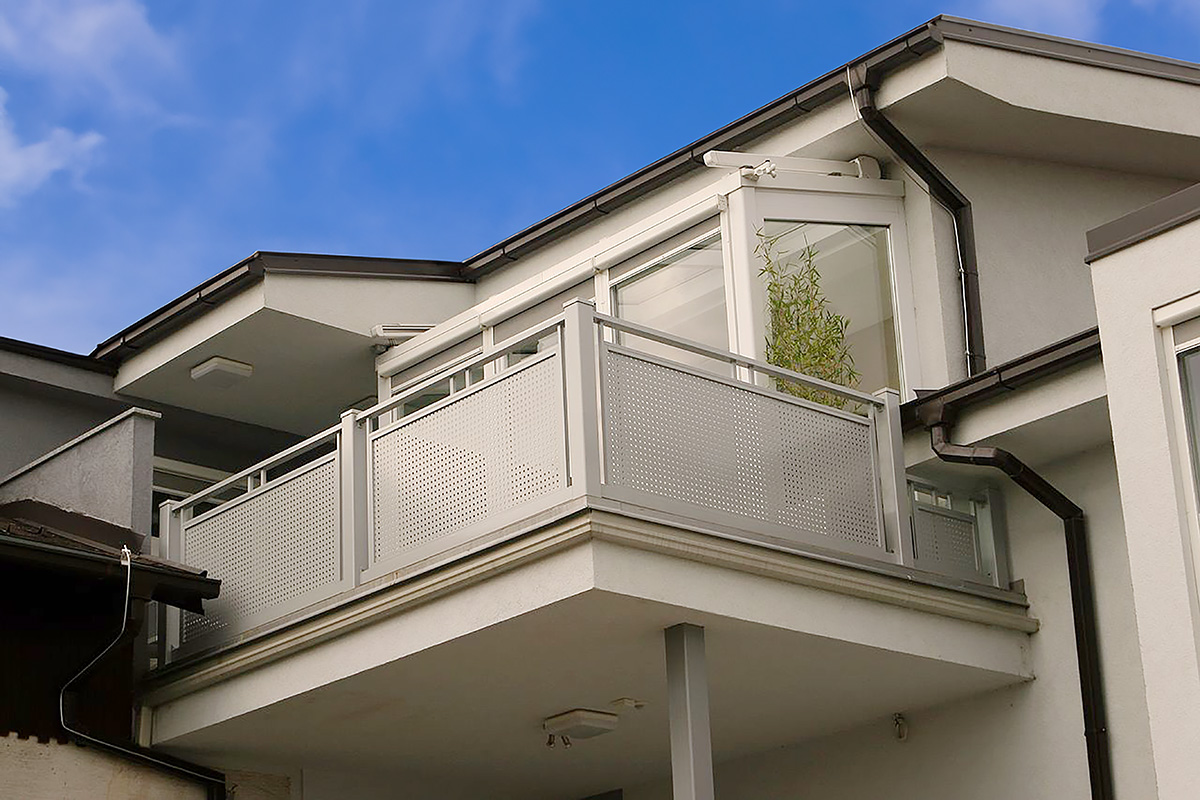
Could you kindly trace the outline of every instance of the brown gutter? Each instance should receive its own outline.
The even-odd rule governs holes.
[[[952,408],[984,401],[1008,392],[1079,363],[1100,357],[1101,353],[1098,329],[1092,328],[1034,351],[937,391],[917,390],[918,398],[903,405],[901,409],[903,427],[907,431],[922,425],[919,416],[931,407]]]
[[[939,391],[923,393],[902,407],[902,420],[906,429],[925,427],[929,432],[931,450],[944,462],[995,468],[1062,520],[1073,618],[1085,742],[1089,771],[1089,782],[1092,800],[1111,800],[1114,796],[1112,758],[1098,638],[1095,594],[1085,512],[1049,482],[1010,452],[996,447],[954,444],[951,433],[959,411],[969,405],[989,400],[1083,362],[1101,357],[1098,329],[1091,329],[1030,353]]]
[[[710,150],[733,150],[831,101],[849,96],[845,74],[847,68],[864,65],[881,74],[891,71],[939,47],[942,40],[937,28],[937,18],[808,83],[796,90],[758,109],[529,227],[464,261],[464,275],[477,278],[532,252],[566,234],[690,172],[703,168],[703,155]]]
[[[941,15],[770,103],[523,230],[464,261],[464,274],[476,278],[530,253],[577,228],[620,207],[689,172],[701,168],[704,152],[715,149],[732,150],[826,103],[848,95],[846,71],[866,71],[879,77],[940,47],[945,39],[1190,84],[1200,84],[1200,66],[1189,62]]]
[[[1089,782],[1092,800],[1113,800],[1114,788],[1111,751],[1099,647],[1094,584],[1084,511],[1045,479],[1010,452],[996,447],[959,445],[950,440],[956,408],[931,403],[920,408],[921,422],[929,429],[932,451],[944,462],[995,468],[1062,520],[1064,533],[1084,726],[1083,733],[1089,769]]]
[[[115,375],[117,369],[113,366],[99,361],[90,356],[73,353],[46,346],[6,337],[0,337],[0,350],[51,362],[79,368],[107,375]]]

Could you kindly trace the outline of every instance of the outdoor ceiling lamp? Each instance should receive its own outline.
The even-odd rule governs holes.
[[[253,366],[247,363],[237,361],[219,356],[214,356],[193,367],[190,372],[191,378],[197,382],[223,389],[234,385],[251,376],[253,372]]]
[[[546,718],[543,722],[543,729],[548,735],[547,746],[551,748],[557,735],[565,747],[571,747],[571,739],[583,739],[595,737],[614,730],[619,722],[618,714],[588,709],[578,708]]]

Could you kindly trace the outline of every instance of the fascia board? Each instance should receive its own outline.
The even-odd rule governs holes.
[[[141,378],[232,326],[265,308],[264,281],[258,281],[235,295],[209,308],[207,312],[128,357],[121,363],[114,382],[114,390],[120,392]]]

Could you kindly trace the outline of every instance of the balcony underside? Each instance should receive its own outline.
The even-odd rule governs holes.
[[[663,777],[669,773],[663,629],[684,621],[707,628],[714,751],[717,762],[887,717],[1028,680],[1028,634],[1037,627],[1022,606],[599,511],[586,510],[438,569],[377,584],[373,591],[209,655],[180,663],[156,679],[146,699],[153,707],[153,742],[171,752],[230,768],[287,771],[299,768],[342,769],[438,788],[430,797],[578,797]],[[622,711],[619,728],[610,734],[549,751],[539,724],[544,717],[580,706],[606,710],[621,696],[645,700],[646,709]]]

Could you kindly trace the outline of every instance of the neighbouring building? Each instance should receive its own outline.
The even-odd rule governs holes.
[[[130,677],[132,738],[141,749],[222,774],[233,798],[544,798],[548,800],[702,798],[1193,798],[1200,783],[1200,522],[1194,437],[1200,411],[1200,65],[940,16],[461,263],[258,252],[100,344],[89,357],[0,340],[1,503],[37,501],[144,535],[147,555],[221,581],[205,609],[152,596]]]

